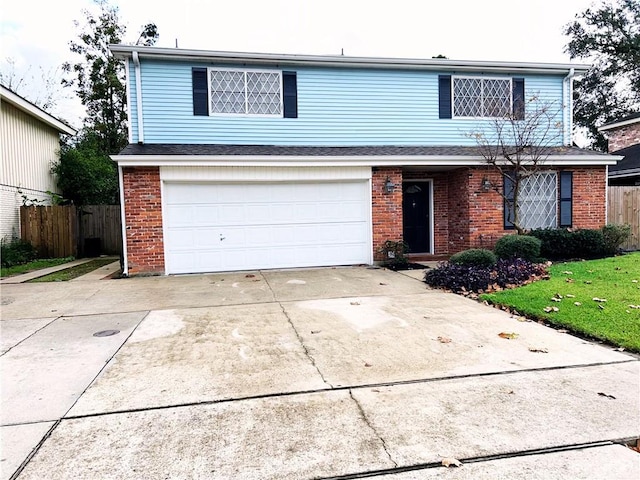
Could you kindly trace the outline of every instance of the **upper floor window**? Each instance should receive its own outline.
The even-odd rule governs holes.
[[[217,69],[209,68],[209,86],[210,114],[230,114],[268,116],[282,116],[283,109],[282,94],[282,76],[280,71],[268,71]]]
[[[453,117],[484,117],[497,118],[509,116],[512,111],[512,86],[511,79],[506,79],[475,77],[453,77]]]

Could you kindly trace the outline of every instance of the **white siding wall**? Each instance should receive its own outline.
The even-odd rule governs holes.
[[[0,105],[0,134],[1,144],[0,197],[1,205],[0,236],[5,238],[19,235],[19,207],[23,202],[22,194],[31,200],[43,201],[51,198],[43,192],[49,191],[58,192],[54,175],[50,173],[51,167],[56,160],[59,148],[59,135],[57,131],[6,102]]]

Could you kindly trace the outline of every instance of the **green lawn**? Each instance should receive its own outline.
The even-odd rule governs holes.
[[[72,261],[75,257],[64,257],[66,258],[39,259],[25,264],[12,266],[13,267],[2,267],[0,270],[0,277],[4,278],[5,277],[13,276],[37,270],[59,265]]]
[[[543,280],[521,287],[496,293],[482,295],[479,297],[492,303],[512,307],[525,316],[536,319],[542,319],[551,324],[563,327],[580,334],[593,338],[603,340],[636,352],[640,352],[640,252],[598,260],[555,264],[549,269],[551,280]],[[557,311],[545,312],[545,308],[550,309],[556,307]]]
[[[89,261],[89,262],[82,264],[41,277],[29,281],[29,283],[50,282],[68,281],[93,271],[101,267],[112,263],[118,259],[112,257],[110,258],[101,258]]]

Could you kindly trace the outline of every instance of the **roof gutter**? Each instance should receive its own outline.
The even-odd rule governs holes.
[[[576,74],[586,73],[589,69],[590,65],[485,61],[438,59],[423,59],[372,57],[359,57],[320,55],[301,55],[229,52],[121,45],[109,45],[110,50],[116,58],[126,59],[131,57],[135,50],[141,58],[206,62],[219,64],[266,65],[323,66],[328,67],[427,70],[481,71],[562,74],[568,72],[573,68]]]
[[[134,65],[134,72],[136,88],[136,101],[137,115],[138,137],[138,143],[140,144],[144,143],[144,132],[143,111],[142,104],[141,81],[141,76],[140,61],[138,53],[135,49],[132,53],[132,57]]]
[[[387,156],[297,156],[259,155],[137,155],[113,155],[110,157],[122,167],[145,166],[228,166],[289,166],[293,167],[324,166],[438,166],[460,167],[487,166],[487,160],[481,156],[449,156],[423,155],[409,156],[403,155]],[[613,155],[599,155],[595,156],[583,155],[551,155],[545,160],[544,165],[553,166],[595,166],[614,165],[624,157]]]

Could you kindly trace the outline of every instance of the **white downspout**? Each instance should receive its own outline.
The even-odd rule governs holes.
[[[567,104],[563,109],[563,117],[564,139],[565,146],[572,146],[573,97],[573,78],[575,75],[575,69],[571,67],[568,74],[563,81],[563,98],[567,100]]]
[[[144,134],[143,121],[142,104],[141,81],[141,77],[140,60],[137,52],[133,50],[132,55],[134,65],[136,92],[137,119],[138,133],[138,143],[144,143]]]
[[[120,195],[121,217],[122,242],[123,254],[123,269],[122,276],[128,276],[128,251],[127,247],[126,226],[125,206],[124,199],[124,191],[123,172],[122,167],[118,164],[118,174]]]

